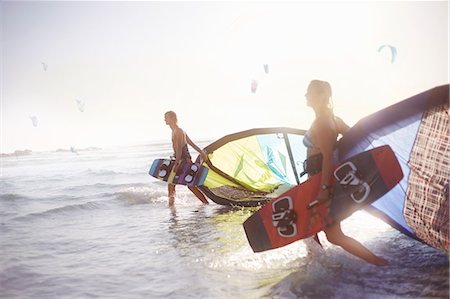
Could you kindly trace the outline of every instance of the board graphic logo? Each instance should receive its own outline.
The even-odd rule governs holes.
[[[184,178],[185,182],[189,183],[192,182],[193,179],[198,170],[198,166],[194,164],[190,167],[188,174],[184,177],[186,178]]]
[[[370,187],[368,183],[359,178],[357,174],[357,168],[350,160],[340,166],[334,171],[334,175],[337,180],[344,190],[349,193],[354,202],[359,203],[364,202],[367,198],[370,192]]]
[[[166,160],[164,160],[161,165],[158,173],[158,177],[163,178],[167,175],[168,171],[168,167],[170,166],[170,161]]]
[[[294,237],[297,233],[297,226],[296,224],[297,216],[293,208],[293,202],[291,197],[286,196],[281,198],[280,198],[272,203],[272,223],[277,229],[278,234],[283,237]]]

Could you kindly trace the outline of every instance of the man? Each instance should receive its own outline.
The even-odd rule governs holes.
[[[174,150],[175,156],[175,166],[176,168],[181,161],[186,161],[192,163],[191,157],[188,148],[188,144],[194,148],[195,150],[199,152],[204,162],[207,160],[207,156],[204,151],[194,144],[184,131],[178,126],[176,113],[172,111],[167,111],[164,116],[165,123],[171,128],[172,132],[172,145]],[[200,190],[195,186],[189,186],[190,191],[201,201],[205,204],[209,204],[208,201]],[[175,197],[175,189],[176,185],[168,183],[168,189],[169,205],[173,205]]]

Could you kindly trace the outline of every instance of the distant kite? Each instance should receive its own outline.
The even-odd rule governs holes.
[[[264,70],[267,75],[269,72],[269,68],[268,64],[264,64]]]
[[[258,82],[256,80],[252,80],[251,85],[251,90],[254,94],[255,93],[257,88]]]
[[[47,71],[48,65],[47,63],[41,62],[42,66],[43,66],[43,70],[46,71]]]
[[[378,52],[381,52],[383,48],[388,47],[390,49],[391,53],[391,63],[392,65],[395,61],[397,54],[397,50],[394,46],[386,44],[384,45],[383,45],[378,48]]]
[[[76,100],[78,107],[78,108],[80,112],[84,112],[84,107],[85,103],[83,101],[76,99]]]
[[[30,118],[34,127],[37,127],[38,123],[38,120],[36,116],[31,116],[28,118]]]

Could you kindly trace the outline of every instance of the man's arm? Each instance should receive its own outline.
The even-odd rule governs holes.
[[[199,152],[201,156],[203,161],[206,161],[208,158],[205,152],[201,149],[191,140],[187,134],[186,135],[186,142],[191,146],[198,152]]]
[[[173,133],[173,147],[175,152],[176,162],[175,167],[177,167],[179,162],[180,161],[181,161],[182,154],[182,150],[184,143],[184,131],[179,128],[177,128]]]

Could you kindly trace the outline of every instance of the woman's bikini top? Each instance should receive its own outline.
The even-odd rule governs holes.
[[[311,132],[309,129],[305,134],[303,140],[303,144],[309,149],[319,149],[319,147],[314,144],[311,137]]]
[[[315,149],[320,150],[320,149],[317,145],[316,146],[312,140],[312,136],[311,129],[305,133],[303,140],[303,144],[309,149]],[[333,119],[335,124],[337,130],[337,125],[336,118]]]

